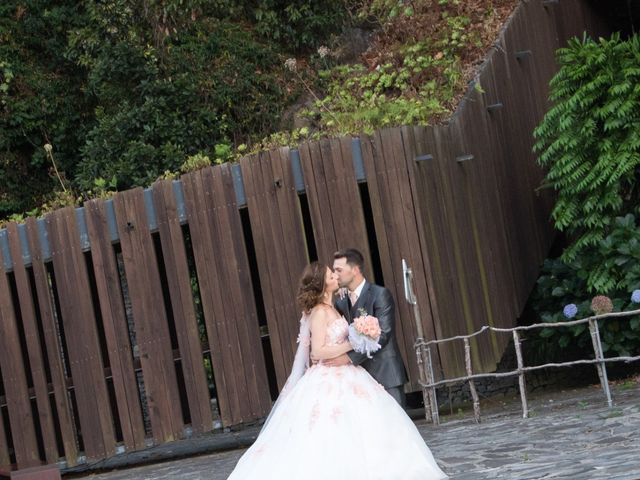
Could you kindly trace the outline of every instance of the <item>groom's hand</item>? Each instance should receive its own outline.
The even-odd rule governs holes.
[[[348,365],[352,363],[351,360],[347,354],[345,353],[335,358],[327,360],[322,361],[322,365],[329,366],[341,366]]]

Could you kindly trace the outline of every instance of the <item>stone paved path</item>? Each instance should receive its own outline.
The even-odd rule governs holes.
[[[612,409],[607,408],[601,389],[597,386],[567,391],[547,392],[529,400],[531,419],[521,419],[519,399],[482,401],[483,421],[477,426],[469,412],[462,412],[445,417],[441,426],[436,427],[421,420],[416,423],[438,462],[453,480],[485,480],[494,479],[517,480],[542,479],[599,480],[640,480],[640,379],[617,384],[612,390],[614,405]],[[74,477],[96,480],[113,480],[136,479],[225,480],[244,450],[233,450],[126,469]]]

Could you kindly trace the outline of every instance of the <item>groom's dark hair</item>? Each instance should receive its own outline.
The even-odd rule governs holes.
[[[358,250],[354,248],[347,248],[335,252],[333,257],[335,261],[335,259],[346,258],[346,263],[352,266],[358,266],[361,272],[364,274],[364,257],[362,253]]]

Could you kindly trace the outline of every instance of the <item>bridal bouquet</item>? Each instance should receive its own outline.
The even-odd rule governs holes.
[[[359,317],[355,318],[353,322],[349,327],[349,340],[354,350],[359,353],[366,353],[367,357],[371,359],[371,354],[379,350],[381,347],[378,342],[381,334],[379,323],[377,318],[368,314],[363,308],[358,310]]]

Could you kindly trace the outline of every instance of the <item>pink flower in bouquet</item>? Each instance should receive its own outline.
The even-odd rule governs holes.
[[[363,335],[367,336],[373,339],[377,339],[380,335],[381,331],[378,320],[376,317],[369,315],[362,315],[364,316],[357,317],[354,321],[356,331]]]
[[[372,358],[371,355],[380,349],[381,345],[378,343],[381,333],[381,329],[377,318],[368,314],[362,307],[358,311],[358,315],[349,327],[349,340],[355,352],[362,353],[366,353],[368,358]]]

